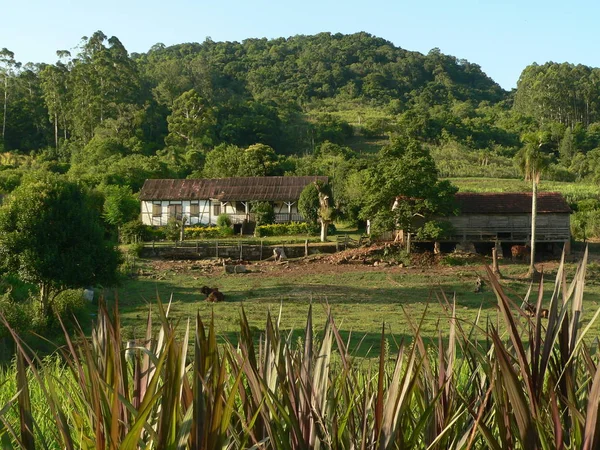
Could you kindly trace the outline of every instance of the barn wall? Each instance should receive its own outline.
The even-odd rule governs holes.
[[[464,214],[446,219],[455,227],[455,238],[468,241],[496,239],[507,241],[520,241],[527,240],[531,232],[531,216],[527,214],[501,215],[468,214]],[[544,241],[562,242],[570,240],[570,214],[547,214],[543,213],[537,215],[536,230],[537,240]]]

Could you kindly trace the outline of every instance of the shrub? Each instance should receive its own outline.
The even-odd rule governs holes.
[[[144,244],[140,242],[136,243],[134,243],[127,245],[125,249],[125,253],[127,256],[136,257],[140,257],[144,248]]]
[[[122,244],[129,244],[138,242],[151,240],[151,231],[148,226],[143,224],[140,220],[135,220],[126,223],[121,226],[119,236]]]
[[[166,239],[165,227],[156,227],[146,226],[146,228],[143,240],[146,241],[151,241],[156,240],[154,241],[162,240]]]
[[[222,213],[217,218],[216,225],[221,228],[227,227],[231,227],[232,224],[229,215]]]
[[[433,220],[427,222],[418,230],[417,235],[417,239],[422,240],[432,240],[439,239],[451,236],[454,231],[454,227],[450,222],[446,221],[441,221]]]
[[[167,224],[164,228],[164,232],[166,239],[175,241],[180,239],[181,222],[174,217],[170,217]]]
[[[314,227],[311,227],[307,222],[291,222],[293,223],[265,225],[257,226],[255,230],[255,236],[259,237],[289,235],[314,234]]]
[[[63,291],[56,295],[52,302],[52,310],[55,316],[66,322],[72,322],[74,318],[78,317],[85,310],[86,306],[85,300],[83,298],[83,294],[81,289],[71,289]]]
[[[578,211],[571,216],[571,232],[574,238],[581,240],[600,237],[600,210],[593,210],[589,211],[583,210],[585,211]]]
[[[219,227],[215,227],[205,226],[206,227],[198,226],[193,227],[187,227],[185,230],[185,235],[186,239],[212,239],[220,237],[220,232],[222,231]]]
[[[228,227],[198,226],[193,227],[189,227],[185,228],[185,239],[215,239],[219,238],[232,236],[234,233],[233,229]]]
[[[255,216],[257,226],[264,225],[273,224],[275,221],[275,215],[273,207],[269,202],[254,202],[251,206],[251,211]]]
[[[0,295],[0,310],[5,318],[12,328],[21,333],[31,330],[31,326],[34,321],[34,310],[31,302],[16,302],[9,292],[4,294]],[[0,326],[0,338],[8,337],[9,335],[8,331],[5,326]]]

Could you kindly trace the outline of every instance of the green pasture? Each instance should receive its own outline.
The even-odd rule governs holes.
[[[526,192],[531,190],[531,183],[518,179],[494,178],[448,178],[448,180],[458,187],[461,192]],[[542,180],[539,185],[539,191],[553,191],[562,193],[569,202],[575,202],[589,198],[600,198],[600,185],[589,182],[562,182]]]
[[[479,324],[484,330],[488,319],[492,324],[497,322],[496,297],[486,282],[482,293],[474,293],[476,275],[485,276],[483,263],[449,268],[385,268],[345,269],[341,266],[326,266],[324,270],[311,270],[311,266],[291,262],[288,269],[270,271],[275,266],[262,266],[262,273],[225,274],[220,271],[209,276],[192,270],[183,274],[176,264],[163,271],[123,282],[116,292],[124,334],[129,337],[141,337],[145,328],[148,309],[156,303],[157,296],[165,303],[172,299],[170,317],[176,321],[193,321],[197,311],[206,322],[214,315],[217,332],[224,338],[236,342],[240,315],[243,308],[253,329],[259,331],[264,329],[267,310],[277,317],[281,309],[281,329],[301,331],[304,327],[309,305],[313,304],[316,332],[325,324],[327,304],[331,309],[334,317],[346,338],[350,338],[351,346],[360,356],[369,355],[370,348],[378,346],[383,324],[391,344],[402,339],[410,339],[414,335],[413,326],[422,321],[422,336],[429,341],[438,339],[438,322],[443,328],[448,319],[444,296],[449,301],[456,299],[458,317],[468,330],[480,314]],[[530,283],[522,277],[528,268],[524,265],[508,263],[501,265],[502,284],[515,302],[526,294]],[[600,303],[599,265],[592,262],[589,267],[583,314],[584,320],[590,319]],[[227,296],[225,303],[208,304],[199,290],[204,285],[217,288]],[[549,302],[555,273],[546,268],[546,295],[545,302]],[[568,267],[568,275],[574,274],[575,266],[572,262]],[[600,326],[596,325],[592,336],[598,336]],[[115,293],[107,293],[110,302],[115,298]],[[142,266],[149,268],[149,261],[143,261]],[[477,339],[484,339],[482,330]]]

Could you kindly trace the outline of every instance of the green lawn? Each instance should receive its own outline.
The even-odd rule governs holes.
[[[351,346],[361,355],[369,354],[369,347],[378,345],[383,323],[390,340],[409,339],[414,334],[410,322],[416,323],[423,318],[423,337],[437,340],[437,323],[446,324],[448,315],[440,303],[442,292],[450,299],[456,294],[457,315],[467,328],[474,322],[481,307],[481,326],[485,328],[487,319],[496,322],[496,299],[487,282],[482,293],[474,293],[476,274],[485,274],[482,265],[473,265],[449,268],[377,268],[369,266],[342,266],[314,263],[293,262],[286,268],[272,264],[248,267],[260,273],[236,274],[225,274],[218,270],[210,274],[199,271],[199,263],[160,263],[161,267],[152,269],[154,263],[147,260],[142,263],[146,275],[123,283],[118,290],[119,303],[125,335],[138,337],[142,335],[149,306],[156,302],[157,295],[164,303],[172,296],[171,317],[175,320],[193,320],[197,311],[206,322],[213,314],[218,332],[225,338],[235,341],[240,313],[243,306],[251,325],[257,330],[263,330],[267,310],[277,317],[281,305],[281,323],[283,328],[298,331],[304,328],[309,305],[313,304],[316,331],[320,330],[325,320],[325,305],[330,305],[335,319],[346,336],[351,335]],[[500,267],[505,278],[502,282],[506,289],[513,292],[515,301],[527,291],[528,282],[520,278],[526,271],[525,265],[507,264]],[[600,273],[600,266],[592,262],[585,300],[584,318],[589,320],[600,303],[600,289],[595,276]],[[199,290],[203,284],[219,288],[226,296],[225,303],[207,304]],[[555,263],[546,263],[546,270],[550,270],[546,285],[548,301],[552,288]],[[574,264],[569,264],[569,274],[574,273]],[[600,329],[597,325],[595,336]]]

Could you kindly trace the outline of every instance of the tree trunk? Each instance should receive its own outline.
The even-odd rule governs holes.
[[[2,135],[2,139],[4,142],[5,135],[6,121],[8,94],[8,74],[5,75],[4,92],[4,101],[3,114]]]
[[[321,220],[321,233],[320,238],[321,242],[325,242],[327,241],[328,233],[328,229],[329,221],[327,221]]]
[[[492,250],[492,270],[495,275],[499,278],[501,278],[502,277],[499,270],[498,261],[498,255],[497,248],[495,245]]]
[[[535,176],[533,177],[532,200],[531,227],[531,239],[530,248],[531,246],[530,264],[528,274],[528,276],[533,276],[535,272],[535,251],[536,229],[537,203],[537,177]]]
[[[55,148],[58,149],[58,115],[59,114],[55,113],[54,118],[54,125],[55,143]]]
[[[50,311],[49,298],[49,286],[45,283],[40,283],[40,309],[44,317],[48,316]]]

